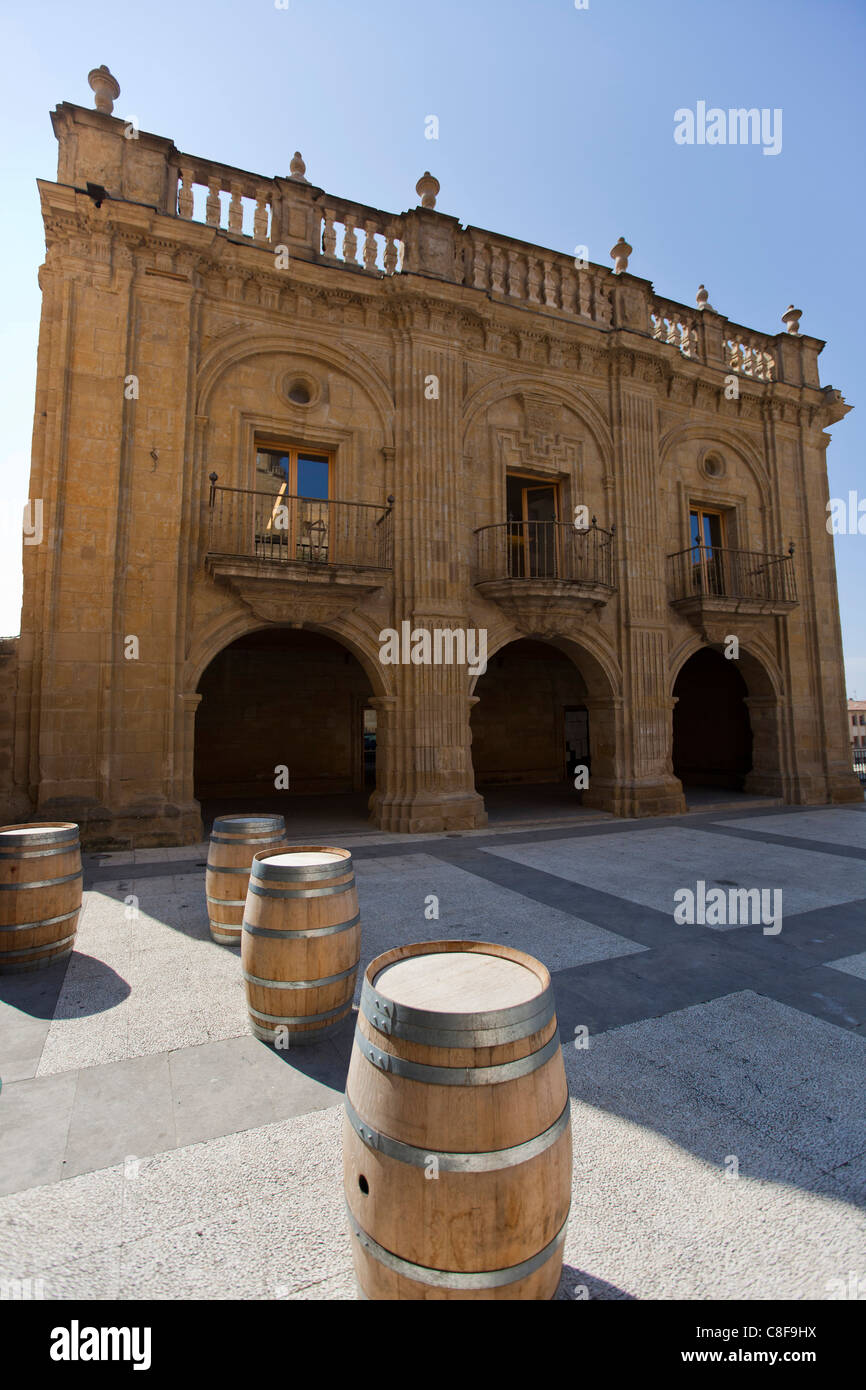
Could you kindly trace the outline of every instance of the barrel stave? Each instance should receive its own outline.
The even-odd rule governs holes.
[[[556,1237],[568,1217],[572,1158],[570,1129],[567,1125],[549,1147],[535,1156],[491,1172],[463,1173],[439,1168],[437,1177],[429,1177],[437,1151],[431,1149],[422,1167],[368,1148],[346,1117],[343,1125],[344,1173],[347,1204],[358,1225],[384,1248],[417,1265],[434,1270],[473,1272],[504,1268],[529,1259]],[[361,1189],[362,1176],[368,1191]]]
[[[293,856],[338,854],[339,862],[304,865],[280,863],[284,855],[261,854],[254,859],[244,913],[241,953],[251,1030],[257,1037],[272,1044],[283,1029],[294,1043],[313,1042],[328,1034],[351,1010],[360,951],[360,920],[351,855],[325,847],[295,847],[284,852]]]
[[[525,953],[487,943],[435,942],[396,948],[375,960],[366,972],[347,1084],[343,1132],[344,1178],[354,1264],[363,1296],[375,1299],[550,1299],[560,1279],[565,1228],[570,1204],[572,1160],[569,1100],[548,971]],[[479,966],[431,964],[431,987],[412,961],[394,974],[401,978],[394,1000],[388,997],[386,967],[415,955],[447,953],[463,948],[471,954],[493,955],[531,972],[525,986],[502,964],[483,969],[481,998],[490,996],[489,981],[501,1007],[488,1009],[473,1001]],[[468,1000],[467,1013],[446,1013],[452,1000]]]
[[[48,822],[0,827],[0,973],[23,973],[53,964],[69,955],[73,949],[82,900],[82,873],[78,826],[72,823]]]
[[[240,946],[243,915],[252,861],[255,854],[261,851],[276,851],[286,846],[286,833],[284,817],[275,815],[243,816],[218,817],[214,822],[209,848],[205,879],[205,888],[211,936],[220,945]]]

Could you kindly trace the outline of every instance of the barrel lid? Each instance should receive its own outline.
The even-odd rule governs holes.
[[[16,824],[0,827],[0,835],[10,840],[18,839],[31,842],[42,841],[52,841],[66,837],[73,838],[72,831],[77,838],[79,830],[77,823],[65,822],[38,822]]]
[[[231,814],[215,818],[213,825],[213,831],[230,831],[237,832],[246,830],[255,831],[272,830],[283,831],[285,827],[284,817],[276,814]]]
[[[329,850],[303,850],[282,851],[267,855],[268,863],[291,867],[304,867],[342,862],[347,854]]]
[[[410,944],[392,949],[372,961],[365,972],[359,1009],[378,1031],[434,1046],[492,1046],[516,1040],[541,1029],[554,1017],[554,1003],[549,972],[541,962],[520,950],[495,943],[454,940]]]
[[[331,879],[336,876],[343,877],[353,870],[351,854],[348,850],[327,846],[296,846],[288,849],[266,850],[259,851],[252,860],[251,871],[252,877],[259,880],[265,879],[283,882],[300,882]]]
[[[386,966],[374,979],[374,987],[394,1003],[435,1013],[480,1013],[512,1007],[529,1001],[542,993],[544,986],[536,974],[520,962],[493,955],[457,952],[435,952],[405,959]]]

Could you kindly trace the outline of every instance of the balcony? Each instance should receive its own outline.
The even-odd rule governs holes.
[[[276,621],[287,619],[287,594],[291,592],[291,612],[300,604],[312,604],[317,616],[331,617],[382,587],[393,565],[391,517],[393,498],[384,507],[372,504],[310,498],[219,486],[216,473],[210,475],[208,550],[204,561],[209,574],[229,585],[260,617]]]
[[[580,529],[560,521],[529,521],[498,523],[476,529],[475,585],[479,592],[506,609],[520,626],[556,626],[556,619],[576,615],[605,604],[616,590],[614,533],[598,527],[594,517],[591,526]]]
[[[705,627],[716,618],[724,624],[733,617],[782,616],[798,604],[792,544],[787,555],[696,545],[668,557],[668,573],[672,606],[698,625]]]

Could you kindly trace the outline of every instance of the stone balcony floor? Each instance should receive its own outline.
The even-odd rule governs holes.
[[[732,805],[669,820],[616,820],[422,838],[361,832],[342,836],[355,855],[363,926],[362,965],[393,944],[436,937],[494,939],[531,951],[552,970],[572,1105],[576,1165],[560,1297],[679,1299],[827,1299],[852,1272],[866,1282],[866,807],[751,809]],[[45,1298],[352,1299],[355,1295],[342,1195],[339,1111],[354,1024],[317,1047],[275,1053],[248,1034],[238,952],[212,944],[206,925],[203,846],[90,857],[76,952],[64,966],[0,979],[0,1277],[42,1280]],[[672,894],[699,881],[783,890],[784,918],[779,935],[764,935],[760,926],[676,925]],[[439,922],[424,919],[425,897],[439,898]],[[589,1028],[589,1049],[572,1045],[580,1025]],[[127,921],[124,899],[138,898],[138,916]]]

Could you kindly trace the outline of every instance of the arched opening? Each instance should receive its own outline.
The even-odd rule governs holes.
[[[225,647],[209,664],[199,681],[200,704],[196,713],[194,767],[195,793],[207,828],[214,814],[259,810],[284,814],[290,835],[307,835],[319,824],[332,830],[366,824],[368,802],[376,784],[376,710],[370,703],[373,693],[369,678],[355,655],[331,637],[309,630],[271,627],[246,634]]]
[[[686,790],[698,788],[744,791],[753,765],[753,737],[748,704],[749,688],[735,660],[725,658],[719,651],[706,647],[693,654],[682,667],[674,684],[673,741],[673,770]]]
[[[479,677],[474,692],[478,701],[471,714],[472,752],[476,789],[483,796],[490,821],[533,819],[549,815],[556,818],[579,811],[595,773],[609,775],[609,751],[600,740],[606,721],[580,669],[558,647],[544,641],[526,638],[509,643],[489,659],[487,671]]]

